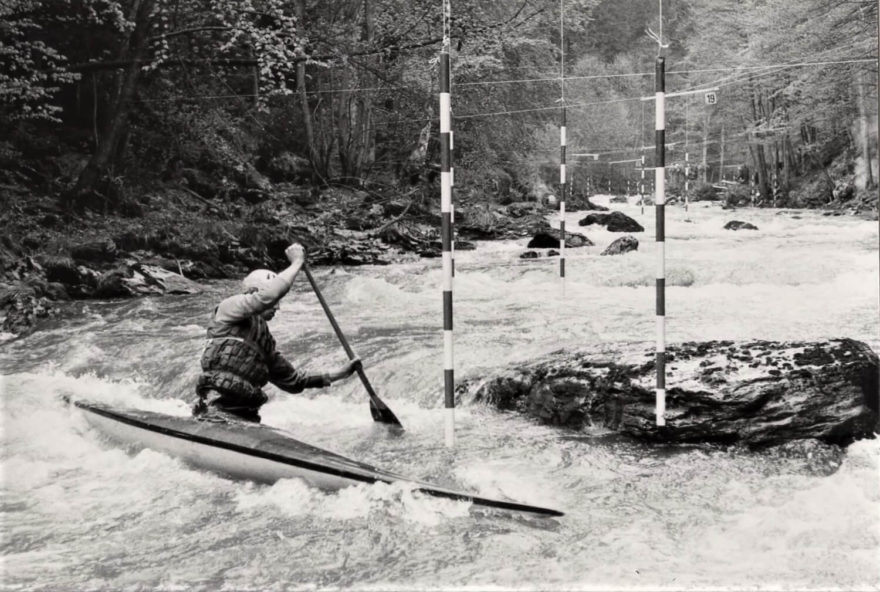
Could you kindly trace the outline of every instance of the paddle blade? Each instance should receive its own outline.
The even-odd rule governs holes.
[[[401,423],[395,415],[382,401],[377,398],[371,398],[370,403],[370,410],[374,421],[392,425],[403,429]]]

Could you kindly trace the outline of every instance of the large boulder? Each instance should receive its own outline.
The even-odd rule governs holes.
[[[614,240],[600,255],[617,255],[638,250],[639,243],[637,239],[631,235],[627,235]]]
[[[609,232],[643,232],[644,228],[637,222],[633,219],[619,211],[613,211],[607,214],[589,214],[577,223],[581,226],[588,226],[593,224],[604,225]]]
[[[504,410],[516,410],[547,424],[578,430],[622,433],[641,440],[686,443],[722,443],[761,447],[814,438],[832,444],[846,445],[856,439],[871,437],[878,428],[878,356],[865,344],[848,338],[817,342],[691,342],[667,348],[667,370],[666,427],[655,426],[655,352],[633,346],[607,347],[600,351],[555,352],[545,358],[482,379],[462,382],[456,391]]]

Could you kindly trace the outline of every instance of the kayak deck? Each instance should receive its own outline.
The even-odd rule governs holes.
[[[235,478],[270,484],[285,478],[300,478],[321,489],[336,490],[360,483],[386,483],[401,482],[412,484],[415,490],[428,495],[472,503],[476,506],[518,512],[547,517],[564,515],[559,511],[511,501],[491,499],[426,483],[368,465],[294,439],[280,430],[251,422],[198,420],[191,417],[177,417],[143,410],[117,409],[98,403],[75,401],[74,405],[83,411],[88,422],[104,434],[125,444],[156,450],[182,459],[191,465]]]

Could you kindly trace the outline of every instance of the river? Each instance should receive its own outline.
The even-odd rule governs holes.
[[[356,378],[303,396],[276,395],[263,409],[263,423],[286,429],[302,440],[387,469],[447,485],[564,510],[564,518],[544,520],[470,511],[465,503],[416,496],[401,486],[366,485],[326,494],[293,479],[264,487],[197,471],[157,452],[128,452],[106,441],[60,400],[63,395],[184,416],[195,379],[207,312],[236,285],[218,281],[201,295],[71,304],[62,318],[37,333],[2,345],[2,585],[8,590],[244,590],[351,589],[384,590],[880,589],[880,440],[856,442],[841,456],[821,447],[759,453],[715,447],[661,450],[623,441],[596,441],[474,404],[457,409],[457,447],[443,446],[442,310],[440,260],[422,260],[388,266],[316,270],[316,277],[376,390],[408,430],[396,439],[372,423],[365,393]],[[667,207],[667,340],[856,338],[879,348],[877,223],[807,211],[745,210],[726,213],[713,204]],[[597,246],[567,250],[567,280],[558,279],[556,259],[520,260],[526,240],[483,243],[474,251],[456,253],[455,338],[456,377],[476,377],[563,347],[622,343],[650,345],[655,336],[653,208],[618,206],[645,226],[638,252],[612,258],[598,255],[615,236],[598,227],[577,228],[581,214],[569,213],[566,227],[587,234]],[[346,357],[303,277],[271,323],[280,350],[308,370],[335,367]],[[731,218],[753,222],[759,231],[723,230]]]

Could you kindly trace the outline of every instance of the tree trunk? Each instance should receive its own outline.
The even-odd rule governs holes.
[[[753,133],[749,143],[749,148],[752,158],[755,172],[757,175],[757,188],[763,203],[767,204],[771,196],[764,146],[760,142],[760,138],[755,138]],[[753,126],[757,126],[766,121],[764,114],[764,108],[761,98],[761,94],[757,88],[752,86],[752,94],[751,107],[753,119]]]
[[[707,111],[703,127],[702,157],[701,176],[701,181],[704,183],[708,182],[708,164],[707,159],[709,138],[709,134],[711,118],[710,112]]]
[[[106,124],[101,135],[101,142],[80,175],[71,193],[75,196],[93,192],[97,183],[107,171],[126,124],[141,73],[142,62],[148,47],[148,34],[151,27],[151,15],[156,0],[135,0],[132,11],[134,17],[135,27],[128,40],[127,46],[123,49],[121,57],[131,63],[125,70],[119,92],[110,108]]]
[[[309,104],[306,86],[306,66],[304,61],[297,63],[296,73],[297,91],[303,118],[303,123],[308,149],[308,156],[313,168],[319,170],[319,174],[326,176],[327,171],[318,166],[318,151],[315,144],[315,138],[313,118],[312,112]],[[297,18],[297,27],[298,35],[301,36],[304,29],[305,17],[305,9],[304,0],[297,0],[295,4],[295,10]]]
[[[860,137],[859,146],[861,154],[865,164],[865,188],[873,188],[874,184],[870,148],[868,117],[865,105],[865,97],[862,71],[858,71],[855,83],[857,88],[858,105],[860,124]]]

